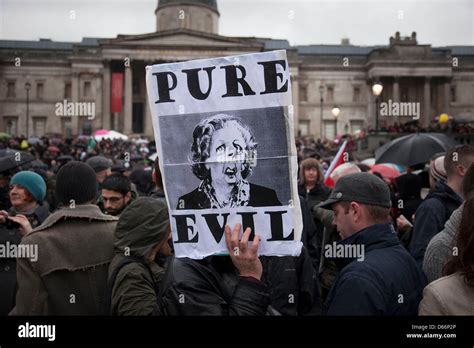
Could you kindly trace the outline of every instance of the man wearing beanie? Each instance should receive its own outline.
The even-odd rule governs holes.
[[[94,203],[97,192],[97,184],[95,172],[87,165],[81,162],[71,161],[62,167],[57,174],[56,195],[61,207],[46,219],[43,224],[24,237],[21,244],[26,246],[31,245],[38,245],[38,254],[36,263],[29,259],[18,259],[17,271],[18,287],[16,306],[10,314],[17,315],[97,315],[106,314],[105,304],[107,285],[107,272],[110,262],[114,255],[113,238],[117,217],[104,215]]]
[[[11,178],[10,183],[9,199],[12,207],[7,211],[0,211],[0,244],[7,248],[16,247],[21,241],[23,235],[31,231],[31,229],[40,225],[49,216],[49,205],[44,200],[46,193],[46,185],[42,177],[36,173],[29,171],[20,171]],[[15,302],[16,286],[16,257],[7,258],[1,257],[0,262],[0,315],[7,315],[14,306]],[[12,222],[19,225],[12,226]]]
[[[112,170],[111,169],[113,165],[113,162],[109,159],[106,158],[102,156],[95,156],[90,158],[85,162],[94,170],[96,177],[97,181],[99,184],[103,182],[106,177],[112,174]]]
[[[386,316],[417,315],[419,302],[426,282],[422,273],[411,256],[400,243],[389,220],[389,213],[391,205],[390,192],[386,184],[380,178],[368,173],[354,173],[339,179],[327,200],[318,206],[334,210],[334,222],[342,240],[332,245],[326,245],[323,251],[326,257],[335,260],[339,273],[335,280],[323,309],[325,315],[382,315]]]
[[[115,232],[115,255],[109,268],[109,280],[110,314],[115,315],[149,315],[156,313],[157,299],[164,270],[165,258],[172,255],[171,240],[171,231],[169,223],[168,209],[166,204],[150,197],[140,197],[125,208],[119,219]]]

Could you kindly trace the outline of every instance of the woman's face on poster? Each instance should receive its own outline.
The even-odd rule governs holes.
[[[210,150],[210,157],[205,161],[207,162],[206,166],[210,172],[212,183],[219,185],[234,185],[239,182],[242,178],[241,174],[244,168],[245,152],[246,144],[237,124],[233,122],[227,124],[221,129],[215,131],[212,136]]]

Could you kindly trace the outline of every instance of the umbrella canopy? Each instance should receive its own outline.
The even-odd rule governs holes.
[[[388,164],[376,164],[372,166],[371,167],[371,171],[381,173],[382,177],[393,180],[394,179],[401,175],[400,171],[394,168],[392,165]]]
[[[28,143],[31,145],[37,145],[35,144],[43,145],[43,141],[40,138],[36,137],[29,137],[28,139]]]
[[[97,130],[94,135],[97,136],[101,135],[105,135],[109,133],[109,130],[103,129],[99,129],[101,130]]]
[[[412,166],[418,164],[425,163],[429,161],[433,155],[441,152],[445,152],[450,148],[458,144],[456,141],[442,133],[418,133],[396,138],[375,151],[375,155],[376,163],[393,163],[408,166]]]
[[[361,162],[361,163],[366,165],[371,166],[375,164],[375,158],[368,158],[362,161]]]
[[[128,136],[113,130],[109,131],[106,133],[102,133],[100,130],[96,132],[94,137],[96,141],[101,141],[102,139],[119,140],[128,140]],[[101,133],[102,134],[98,134],[98,132],[101,132]]]
[[[57,160],[63,162],[73,161],[74,159],[74,157],[69,155],[64,155],[57,157]]]
[[[53,152],[59,153],[60,151],[60,149],[56,146],[49,146],[47,149],[48,151]]]
[[[35,158],[30,154],[26,152],[22,151],[9,149],[0,150],[0,172],[8,171],[15,168],[20,167],[19,169],[25,169],[21,167],[23,167],[27,164],[35,160]]]

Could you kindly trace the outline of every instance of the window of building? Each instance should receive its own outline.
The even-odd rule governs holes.
[[[64,99],[71,99],[72,95],[72,88],[71,83],[65,83],[64,95]]]
[[[17,136],[18,134],[18,117],[8,116],[10,117],[4,117],[4,128],[6,132],[7,133],[13,136]]]
[[[92,135],[92,122],[90,121],[84,121],[82,125],[82,134],[85,135]]]
[[[42,82],[38,82],[36,85],[36,95],[37,99],[43,99],[44,89],[44,83]]]
[[[301,121],[299,122],[298,135],[300,136],[304,136],[309,135],[309,121]]]
[[[357,120],[351,120],[350,123],[350,128],[351,134],[353,134],[362,130],[363,126],[363,121]]]
[[[353,86],[353,102],[360,102],[361,98],[361,88],[359,86],[355,86],[354,88]]]
[[[9,98],[15,98],[16,96],[15,86],[15,82],[13,81],[8,81],[7,84],[7,92],[6,97]]]
[[[86,99],[87,98],[91,97],[92,94],[91,89],[91,82],[89,81],[85,81],[84,84],[84,88],[83,95]]]
[[[40,137],[45,135],[46,131],[46,126],[47,118],[45,117],[33,117],[33,131],[35,136]]]
[[[451,86],[450,89],[450,102],[456,102],[456,88],[455,86]]]
[[[72,136],[72,121],[69,119],[62,119],[62,131],[63,135],[67,138],[71,138]]]
[[[307,86],[300,86],[299,91],[299,100],[300,102],[304,102],[308,100],[307,90]]]
[[[329,102],[333,102],[334,100],[334,87],[330,86],[328,86],[327,89],[327,96],[326,101]]]
[[[324,121],[324,135],[327,139],[331,140],[335,139],[336,135],[336,123],[337,122],[328,120],[329,121]]]

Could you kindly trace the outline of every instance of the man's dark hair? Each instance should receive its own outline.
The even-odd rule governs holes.
[[[454,173],[457,166],[461,165],[467,168],[471,165],[470,161],[474,160],[474,146],[466,144],[464,145],[459,145],[452,148],[446,153],[444,160],[444,166],[448,177]]]
[[[105,178],[101,185],[101,188],[104,189],[118,192],[124,195],[131,191],[131,183],[129,179],[125,176],[119,173],[117,173],[109,176]]]

